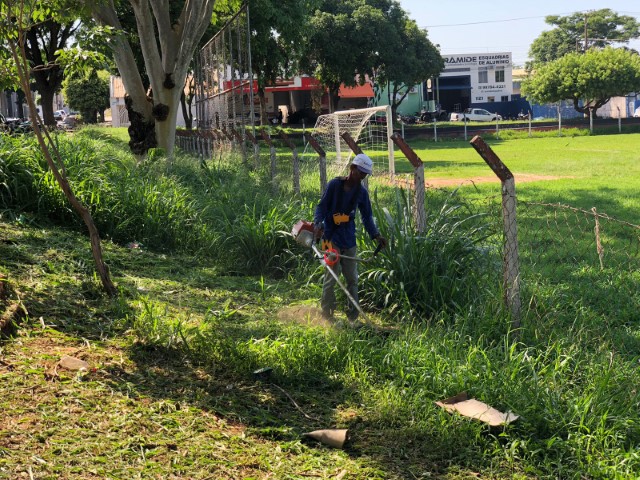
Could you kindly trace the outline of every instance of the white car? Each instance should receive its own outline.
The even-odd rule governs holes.
[[[467,108],[462,112],[452,113],[450,119],[452,121],[491,121],[502,120],[502,118],[499,114],[490,112],[484,109],[478,108]]]

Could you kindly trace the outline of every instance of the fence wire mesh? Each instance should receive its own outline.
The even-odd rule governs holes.
[[[640,226],[611,217],[605,213],[598,212],[596,208],[585,210],[565,205],[521,202],[519,227],[521,232],[522,274],[527,281],[528,296],[534,308],[541,290],[551,290],[559,293],[567,302],[594,311],[613,322],[620,312],[620,318],[640,318],[639,308],[640,304]]]
[[[625,311],[625,318],[640,318],[640,226],[611,216],[595,208],[583,209],[568,205],[521,201],[517,202],[517,245],[510,244],[506,239],[503,228],[504,210],[501,197],[497,195],[488,197],[476,203],[480,211],[486,211],[491,230],[504,258],[511,256],[515,247],[518,253],[523,314],[527,309],[538,309],[541,298],[545,297],[581,308],[587,308],[608,317],[615,316],[617,312]]]
[[[633,312],[632,317],[640,317],[640,225],[617,219],[595,208],[583,209],[568,205],[519,201],[515,195],[515,188],[510,189],[505,181],[495,189],[501,189],[501,193],[483,198],[464,199],[464,189],[456,193],[471,215],[480,213],[490,233],[484,245],[491,265],[502,264],[495,273],[501,272],[506,303],[516,318],[535,306],[541,291],[560,293],[563,300],[570,304],[600,309],[603,314],[622,309]],[[293,153],[274,132],[271,138],[275,148],[271,149],[265,140],[260,139],[255,150],[253,144],[246,143],[246,162],[254,168],[260,177],[271,183],[274,193],[294,195],[294,168]],[[181,133],[177,141],[178,147],[196,154],[206,161],[215,161],[229,155],[237,162],[242,161],[241,148],[238,141],[194,131]],[[422,178],[417,174],[410,178],[376,176],[372,178],[371,191],[378,186],[395,186],[412,192],[409,196],[416,221],[418,212],[426,212],[427,220],[444,198],[452,194],[451,190],[434,188],[426,178],[426,194],[416,195],[416,179]],[[319,157],[316,153],[304,153],[298,152],[302,192],[321,192]],[[327,170],[328,180],[340,173]],[[514,289],[519,295],[514,306]]]
[[[196,99],[198,129],[230,129],[235,128],[242,132],[249,126],[253,127],[256,120],[254,108],[254,82],[251,64],[249,11],[245,4],[223,27],[217,34],[213,36],[199,52],[196,58],[196,66],[195,70],[198,95]]]

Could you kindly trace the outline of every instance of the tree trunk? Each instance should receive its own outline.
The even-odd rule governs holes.
[[[134,111],[138,114],[140,122],[135,126],[143,129],[137,133],[147,139],[147,133],[153,122],[162,124],[155,126],[156,140],[158,145],[166,150],[167,155],[171,157],[175,143],[176,116],[181,92],[186,78],[190,62],[201,38],[210,22],[215,0],[203,0],[196,2],[185,2],[178,18],[172,19],[168,1],[149,1],[129,0],[136,19],[137,35],[135,39],[140,45],[153,93],[153,107],[146,101],[141,79],[127,35],[118,34],[112,37],[111,47],[126,90],[131,97],[130,111]],[[95,18],[102,24],[112,26],[121,33],[122,27],[115,9],[113,0],[99,2],[89,2]],[[144,145],[139,139],[134,144]]]
[[[260,113],[261,125],[268,125],[269,120],[266,108],[266,100],[265,91],[264,87],[258,86],[258,96],[260,108]]]
[[[150,121],[142,114],[137,111],[133,106],[133,102],[131,97],[127,95],[125,98],[125,106],[127,110],[130,123],[128,130],[129,138],[130,136],[129,147],[133,154],[139,157],[143,157],[150,148],[155,148],[157,145],[155,129],[155,122],[152,117]]]
[[[187,101],[186,95],[182,91],[180,98],[180,104],[183,116],[185,123],[185,128],[188,130],[192,130],[193,126],[193,114],[191,110],[191,106]]]
[[[338,110],[339,106],[340,97],[339,96],[339,85],[337,86],[329,86],[329,110],[331,114]]]
[[[117,289],[111,280],[108,268],[103,260],[100,237],[90,212],[76,197],[65,174],[64,165],[57,149],[46,131],[43,133],[48,137],[46,142],[36,114],[36,107],[31,93],[28,89],[29,85],[29,69],[24,48],[24,43],[17,45],[10,38],[9,43],[12,55],[16,65],[21,86],[26,95],[26,99],[28,103],[34,133],[49,167],[67,199],[75,210],[82,218],[89,232],[92,252],[97,271],[106,292],[111,296],[117,295]],[[55,162],[53,157],[52,150],[56,158]]]
[[[175,88],[163,88],[157,97],[154,90],[154,102],[153,113],[155,121],[155,131],[158,147],[164,149],[168,157],[172,157],[173,151],[175,144],[175,134],[177,123],[177,110],[179,109],[181,89]]]
[[[154,119],[152,113],[152,103],[148,97],[130,45],[124,34],[113,35],[110,43],[114,56],[115,62],[121,77],[126,92],[125,103],[129,117],[130,123],[128,130],[130,137],[129,145],[132,152],[139,157],[145,155],[149,148],[154,148],[158,145],[155,136]],[[123,31],[112,4],[108,6],[106,2],[96,4],[92,6],[93,15],[99,23],[113,27],[118,31]]]
[[[25,93],[20,89],[19,88],[16,92],[16,108],[17,114],[15,115],[19,118],[25,118],[24,109]]]
[[[41,102],[42,120],[45,125],[52,126],[56,124],[56,121],[54,117],[53,100],[55,92],[49,85],[39,84],[37,83],[38,92],[40,93]]]

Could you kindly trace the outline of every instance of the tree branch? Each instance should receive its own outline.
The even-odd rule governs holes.
[[[162,91],[162,82],[164,79],[163,63],[156,39],[153,17],[147,0],[129,0],[132,6],[135,14],[140,44],[146,68],[152,87],[153,91],[158,93]]]
[[[180,75],[186,75],[187,71],[197,45],[209,24],[210,24],[215,0],[206,0],[202,1],[186,0],[185,4],[178,21],[179,26],[179,38],[178,45],[181,47],[177,53],[177,59],[175,67],[175,71]]]
[[[102,25],[114,28],[116,34],[111,40],[115,60],[124,86],[127,93],[133,100],[133,109],[142,115],[146,118],[151,118],[151,106],[147,100],[145,87],[140,76],[133,52],[129,43],[125,36],[126,35],[118,18],[114,6],[113,1],[109,0],[108,4],[105,2],[98,2],[93,4],[91,8],[93,15]]]
[[[158,36],[160,44],[160,49],[162,53],[162,66],[165,74],[170,74],[174,72],[177,54],[176,53],[177,50],[176,45],[179,37],[173,29],[171,23],[169,8],[169,2],[166,0],[149,0],[156,22],[158,30]]]

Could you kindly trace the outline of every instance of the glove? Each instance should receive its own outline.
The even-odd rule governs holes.
[[[339,251],[332,243],[330,240],[323,239],[321,243],[321,248],[324,252],[325,251],[332,249]]]
[[[376,242],[377,241],[379,248],[386,248],[387,244],[387,242],[386,238],[379,234],[375,237]]]
[[[314,224],[314,239],[315,241],[319,240],[322,236],[324,232],[324,229],[322,225],[320,224]]]

